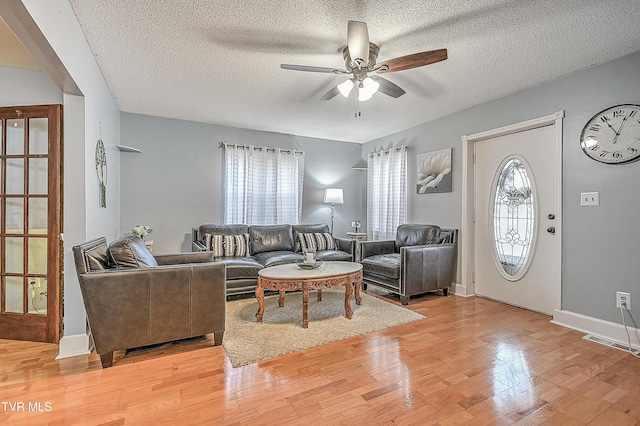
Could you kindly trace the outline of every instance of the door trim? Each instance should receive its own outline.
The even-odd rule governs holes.
[[[562,110],[549,115],[483,132],[462,136],[462,216],[461,231],[459,239],[461,250],[461,264],[463,268],[461,275],[461,283],[456,285],[456,295],[469,296],[475,295],[474,273],[475,269],[474,259],[475,235],[475,172],[474,149],[475,143],[494,138],[550,125],[555,125],[556,144],[556,150],[555,154],[559,160],[555,172],[555,179],[558,185],[555,202],[559,218],[556,228],[556,235],[559,237],[555,239],[557,254],[555,261],[556,281],[561,284],[557,290],[558,307],[554,305],[553,309],[560,309],[561,305],[562,233],[562,143],[564,111]]]

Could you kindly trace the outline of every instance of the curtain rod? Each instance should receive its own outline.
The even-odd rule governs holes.
[[[393,149],[395,152],[399,152],[403,150],[407,150],[411,147],[406,145],[400,145],[402,146],[398,146],[383,150],[375,151],[370,153],[369,156],[374,156],[384,154],[389,154]]]
[[[263,149],[267,152],[275,152],[277,151],[287,153],[302,154],[306,154],[302,151],[300,151],[289,149],[279,148],[265,147],[261,147],[250,145],[242,145],[227,143],[219,142],[219,148],[226,149],[252,149],[258,151],[262,151]]]

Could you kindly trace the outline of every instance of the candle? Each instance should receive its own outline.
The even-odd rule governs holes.
[[[314,261],[314,256],[313,252],[307,252],[305,261],[308,263],[313,263]]]

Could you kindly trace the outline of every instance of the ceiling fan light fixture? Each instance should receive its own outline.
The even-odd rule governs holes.
[[[415,53],[387,60],[383,63],[377,64],[378,56],[380,52],[379,46],[369,41],[369,35],[366,23],[358,21],[349,21],[347,31],[347,46],[342,48],[342,54],[345,65],[343,69],[326,67],[285,64],[280,65],[282,69],[319,73],[328,73],[336,75],[350,75],[350,79],[332,88],[319,99],[325,102],[341,94],[347,99],[355,87],[357,94],[353,97],[356,104],[356,116],[360,116],[358,102],[369,100],[378,91],[387,96],[394,98],[398,98],[406,93],[400,86],[376,74],[388,73],[416,68],[446,60],[448,58],[447,49],[440,49]],[[372,73],[372,77],[367,76]]]
[[[366,23],[357,21],[349,21],[347,34],[348,44],[348,48],[350,56],[357,68],[367,67],[369,60],[369,37]]]
[[[337,87],[339,91],[344,97],[348,97],[350,93],[354,86],[354,82],[350,79],[342,83],[337,86]]]
[[[379,83],[371,78],[370,77],[366,77],[359,86],[358,97],[358,101],[366,101],[370,99],[377,91],[379,87]]]

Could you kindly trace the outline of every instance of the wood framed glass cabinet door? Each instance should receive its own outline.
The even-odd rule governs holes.
[[[57,343],[61,336],[61,318],[62,246],[61,242],[62,220],[62,105],[40,105],[32,106],[0,107],[0,140],[0,338]]]

